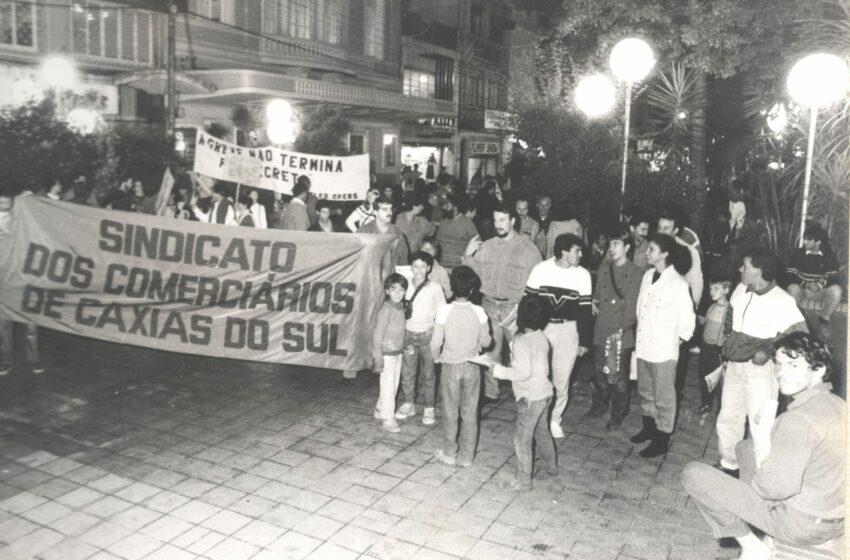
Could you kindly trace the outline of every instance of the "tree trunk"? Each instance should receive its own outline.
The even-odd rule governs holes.
[[[707,85],[707,77],[705,73],[700,73],[695,82],[695,97],[703,100],[703,105],[692,115],[693,130],[691,156],[693,164],[693,174],[691,180],[690,190],[693,197],[693,208],[691,215],[692,227],[699,235],[703,236],[703,226],[705,218],[705,206],[707,185],[706,180],[706,136],[705,109],[708,102],[708,97],[706,93]]]

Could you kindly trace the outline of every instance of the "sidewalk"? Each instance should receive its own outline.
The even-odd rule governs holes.
[[[695,416],[698,397],[693,374],[672,448],[664,460],[642,460],[627,438],[640,427],[635,393],[623,433],[606,437],[603,419],[584,420],[590,402],[587,382],[577,378],[563,426],[568,436],[558,444],[560,471],[558,478],[535,482],[534,491],[522,495],[505,488],[514,471],[512,436],[515,405],[511,397],[483,408],[478,456],[471,468],[455,469],[430,460],[441,433],[440,417],[435,427],[421,426],[419,415],[404,422],[401,434],[389,434],[371,417],[377,394],[377,379],[369,373],[346,385],[335,372],[178,355],[45,332],[46,375],[33,376],[22,366],[0,381],[0,557],[4,559],[248,560],[293,558],[328,559],[473,559],[678,560],[733,557],[736,550],[719,548],[677,479],[684,463],[693,460],[716,461],[715,416]]]

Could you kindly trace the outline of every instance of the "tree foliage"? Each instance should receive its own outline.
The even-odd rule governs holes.
[[[306,110],[301,120],[301,128],[295,142],[294,147],[296,151],[322,155],[335,155],[340,156],[349,154],[346,144],[347,135],[350,131],[351,127],[350,121],[345,115],[343,111],[329,104],[322,104]]]
[[[64,120],[59,118],[56,98],[48,95],[42,99],[0,111],[0,167],[3,171],[3,190],[12,195],[16,195],[26,190],[36,192],[50,187],[57,178],[67,185],[79,174],[93,177],[103,164],[107,146],[100,134],[82,134],[70,128]]]

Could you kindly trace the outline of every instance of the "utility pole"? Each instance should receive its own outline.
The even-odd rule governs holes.
[[[176,17],[178,10],[177,2],[174,0],[168,0],[167,29],[167,87],[166,100],[167,104],[166,123],[167,134],[169,139],[173,139],[175,131],[175,122],[177,115],[176,65]]]

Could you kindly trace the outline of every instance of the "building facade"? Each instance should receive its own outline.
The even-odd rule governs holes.
[[[398,0],[189,0],[182,3],[176,22],[178,113],[177,126],[188,130],[218,123],[232,130],[231,115],[237,105],[256,110],[272,99],[285,98],[298,110],[318,104],[329,104],[341,109],[352,123],[348,144],[352,153],[369,153],[373,173],[383,182],[398,182],[401,160],[401,122],[456,117],[458,103],[453,99],[405,95],[402,71],[401,4]],[[166,87],[167,2],[147,0],[105,3],[78,0],[61,7],[61,1],[44,4],[5,3],[0,6],[0,76],[16,84],[0,103],[16,102],[39,81],[38,66],[47,55],[60,54],[72,58],[81,76],[80,90],[97,89],[107,100],[102,110],[108,120],[161,121]]]
[[[424,176],[429,172],[428,160],[435,161],[437,171],[442,166],[465,183],[500,173],[505,162],[505,140],[511,129],[508,106],[509,67],[513,4],[507,1],[457,0],[446,2],[434,2],[426,0],[408,0],[404,5],[402,21],[404,72],[409,94],[454,100],[457,104],[457,115],[450,119],[428,119],[404,123],[402,130],[402,160],[408,164],[418,163]]]

